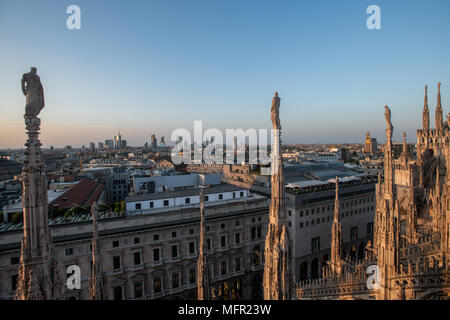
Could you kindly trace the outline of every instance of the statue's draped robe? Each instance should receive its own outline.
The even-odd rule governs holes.
[[[25,112],[27,117],[36,117],[45,105],[43,87],[40,80],[39,76],[31,72],[30,73],[24,74],[22,80],[22,88],[26,97],[26,103]]]

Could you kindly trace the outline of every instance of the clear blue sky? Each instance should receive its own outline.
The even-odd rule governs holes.
[[[142,145],[152,134],[165,135],[167,142],[173,129],[182,127],[192,130],[194,120],[203,120],[205,128],[266,128],[270,126],[270,105],[274,91],[280,91],[284,143],[325,143],[362,142],[366,131],[384,142],[384,104],[391,106],[395,140],[400,140],[402,130],[407,132],[409,141],[416,141],[415,129],[420,127],[424,85],[429,84],[429,103],[433,120],[438,80],[443,83],[441,88],[444,113],[450,100],[450,0],[415,1],[411,0],[381,1],[377,0],[283,1],[244,0],[76,1],[10,1],[0,0],[0,148],[22,146],[25,141],[23,118],[24,98],[20,89],[21,75],[35,65],[45,88],[46,108],[40,113],[44,123],[42,137],[45,146],[82,145],[111,138],[119,129],[131,145]],[[74,3],[81,7],[81,30],[67,30],[66,25],[66,7]],[[367,30],[366,25],[366,9],[371,3],[381,7],[381,30]]]

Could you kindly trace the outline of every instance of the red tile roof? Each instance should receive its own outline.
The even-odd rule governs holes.
[[[49,206],[50,207],[70,208],[77,205],[91,206],[94,201],[97,201],[106,185],[99,182],[88,178],[86,178],[81,180],[78,184],[74,185],[71,189],[60,196],[50,203]]]

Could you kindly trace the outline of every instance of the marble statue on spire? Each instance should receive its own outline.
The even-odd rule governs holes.
[[[387,130],[388,129],[392,130],[393,128],[391,121],[391,112],[388,106],[386,106],[388,105],[384,106],[385,110],[385,118],[387,126]]]
[[[44,96],[44,92],[42,84],[40,78],[37,74],[37,70],[35,67],[31,67],[30,72],[23,74],[21,82],[22,91],[26,98],[25,117],[37,117],[45,105]]]
[[[281,128],[280,123],[279,113],[280,103],[280,99],[278,96],[278,92],[275,92],[272,102],[271,111],[271,118],[274,130],[275,129],[279,129]]]

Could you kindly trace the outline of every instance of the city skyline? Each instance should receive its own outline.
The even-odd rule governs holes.
[[[16,301],[73,300],[147,300],[168,315],[182,317],[277,316],[279,301],[324,301],[450,300],[450,109],[446,109],[450,82],[450,41],[449,0],[385,0],[281,0],[148,0],[144,1],[0,0],[0,59],[3,63],[0,79],[0,300]]]
[[[278,5],[273,2],[223,3],[200,1],[187,4],[175,1],[167,4],[161,2],[135,3],[125,6],[99,1],[94,3],[78,1],[82,14],[82,30],[67,30],[65,23],[69,1],[34,3],[0,1],[0,36],[5,44],[0,57],[5,62],[0,79],[2,90],[0,125],[0,148],[23,148],[23,96],[20,90],[20,76],[35,65],[46,89],[46,106],[43,110],[42,142],[45,147],[79,146],[111,138],[119,129],[131,146],[142,146],[154,132],[159,137],[164,135],[169,145],[171,132],[177,128],[185,128],[192,132],[194,120],[202,120],[205,128],[244,128],[267,128],[271,125],[267,113],[270,107],[267,103],[275,91],[280,92],[281,102],[280,114],[284,118],[283,135],[285,144],[312,143],[363,143],[367,131],[380,142],[384,142],[383,105],[390,105],[395,122],[394,141],[402,141],[401,132],[406,131],[409,142],[414,142],[423,104],[423,87],[427,84],[430,111],[434,120],[438,82],[442,82],[442,102],[445,115],[449,99],[450,63],[446,57],[450,44],[442,40],[450,36],[450,22],[444,18],[450,4],[446,1],[434,1],[432,6],[417,1],[375,2],[381,9],[381,30],[367,30],[366,25],[368,1],[362,1],[356,5],[348,1],[311,4],[288,1]],[[29,29],[23,21],[40,20],[33,28],[34,37],[27,37]]]

